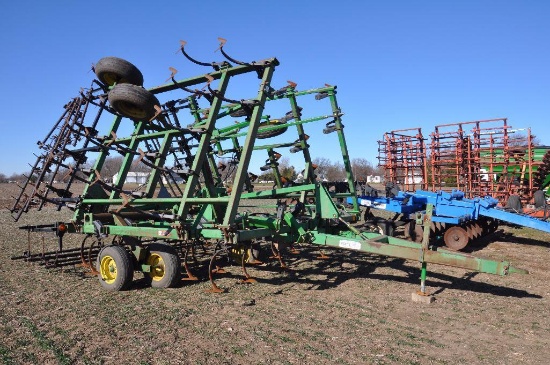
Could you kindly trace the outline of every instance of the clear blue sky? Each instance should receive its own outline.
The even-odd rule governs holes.
[[[287,80],[294,80],[302,90],[322,86],[326,83],[338,86],[338,101],[343,111],[346,136],[351,158],[366,158],[376,164],[377,142],[386,131],[420,126],[428,135],[436,124],[504,117],[516,128],[530,127],[543,144],[550,144],[550,1],[538,1],[269,1],[36,1],[21,0],[4,2],[0,16],[0,94],[0,172],[8,175],[29,171],[28,163],[35,162],[36,141],[43,139],[61,113],[63,105],[83,87],[88,87],[92,78],[90,66],[104,56],[118,56],[138,65],[145,77],[145,87],[151,87],[165,82],[170,65],[185,71],[182,55],[175,55],[180,40],[187,40],[190,53],[205,61],[219,60],[215,52],[218,36],[229,40],[226,49],[238,59],[249,60],[277,57],[281,63],[275,74],[273,84],[284,86]],[[325,157],[339,156],[337,144],[333,150],[325,149]],[[311,145],[323,143],[312,139]]]

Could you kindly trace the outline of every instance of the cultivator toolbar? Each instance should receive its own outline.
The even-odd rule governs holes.
[[[245,281],[252,281],[245,267],[258,261],[258,249],[267,242],[282,266],[281,247],[309,244],[320,247],[332,247],[420,261],[425,278],[426,263],[435,263],[502,275],[523,270],[513,268],[510,263],[486,260],[421,244],[361,230],[354,226],[360,212],[342,122],[343,114],[337,102],[335,85],[299,91],[296,83],[288,81],[286,86],[276,89],[270,85],[279,61],[274,58],[252,62],[241,62],[229,56],[224,50],[225,40],[221,40],[219,49],[225,60],[218,62],[201,62],[188,55],[183,41],[180,50],[185,59],[208,70],[198,76],[177,80],[175,67],[164,85],[145,89],[141,72],[132,63],[113,57],[102,58],[95,66],[96,79],[65,107],[65,111],[45,139],[39,142],[41,152],[11,210],[15,221],[32,208],[41,209],[47,204],[74,211],[72,221],[21,227],[31,232],[54,232],[58,239],[58,248],[52,252],[32,253],[30,241],[27,253],[19,257],[31,261],[46,258],[50,266],[73,264],[76,258],[98,275],[101,285],[110,291],[128,288],[135,271],[143,272],[152,287],[172,287],[179,283],[183,271],[187,280],[196,278],[190,261],[201,252],[209,254],[208,274],[214,291],[220,290],[213,280],[223,261],[233,260],[241,264]],[[309,147],[319,136],[318,122],[322,122],[322,131],[339,143],[348,182],[347,192],[330,193],[316,178]],[[281,173],[278,162],[286,149],[304,158],[303,182],[293,185]],[[274,187],[256,192],[252,184],[257,174],[251,171],[250,160],[258,154],[266,162],[259,170],[273,172]],[[63,236],[75,233],[84,235],[80,249],[63,250]],[[137,187],[128,183],[136,166],[145,171],[146,181]],[[115,158],[121,163],[114,179],[108,170],[108,162]],[[250,83],[257,92],[253,94],[242,93]],[[339,203],[345,198],[352,198],[349,208]],[[76,194],[74,187],[84,183],[83,192]]]

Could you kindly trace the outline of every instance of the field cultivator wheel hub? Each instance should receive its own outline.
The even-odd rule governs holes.
[[[122,246],[105,246],[99,253],[97,260],[98,264],[99,278],[100,283],[106,290],[113,291],[126,290],[133,280],[133,266],[131,254]]]
[[[107,255],[101,259],[100,268],[100,274],[102,279],[108,284],[113,284],[117,277],[117,266],[115,261],[112,257]]]
[[[149,273],[149,277],[154,281],[159,281],[163,279],[165,275],[165,265],[163,260],[161,256],[155,253],[153,253],[148,257],[147,262],[147,264],[151,266],[151,270]]]

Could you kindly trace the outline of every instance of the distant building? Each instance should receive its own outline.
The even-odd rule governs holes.
[[[381,176],[377,175],[371,175],[367,176],[367,183],[381,183]]]
[[[422,177],[416,176],[410,176],[405,178],[408,184],[421,184],[423,181]]]
[[[127,183],[146,184],[148,178],[150,174],[147,172],[128,172],[126,178],[125,183]],[[118,173],[114,175],[113,174],[112,180],[114,184],[118,184],[118,178],[119,174]]]
[[[186,179],[183,177],[174,172],[170,172],[171,178],[172,179],[167,179],[167,177],[166,176],[162,176],[162,180],[163,184],[168,184],[169,182],[171,183],[182,184],[186,183]]]

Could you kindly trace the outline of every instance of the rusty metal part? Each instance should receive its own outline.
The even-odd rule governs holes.
[[[378,154],[379,166],[384,167],[385,181],[396,183],[403,187],[407,191],[413,191],[419,189],[426,189],[427,185],[427,156],[425,139],[420,128],[412,128],[410,129],[397,130],[385,133],[382,140],[378,141]]]
[[[248,253],[246,249],[244,249],[243,251],[242,249],[241,260],[241,267],[244,277],[245,278],[241,280],[241,283],[253,283],[257,282],[256,280],[249,275],[246,269],[246,263],[248,259]]]
[[[103,246],[103,242],[91,235],[86,235],[83,240],[81,244],[80,251],[81,267],[83,267],[90,270],[90,274],[95,275],[100,274],[96,269],[95,260],[99,251]],[[87,249],[86,247],[86,241],[91,241]]]
[[[272,241],[270,245],[273,255],[268,258],[274,259],[273,258],[278,260],[282,269],[286,269],[288,268],[286,264],[284,262],[280,251],[277,246],[279,245]]]
[[[415,224],[414,229],[414,236],[413,241],[420,243],[423,239],[423,227],[420,225]],[[411,237],[412,239],[412,234]]]
[[[221,273],[226,272],[219,269],[221,268],[217,266],[217,258],[219,254],[223,253],[227,254],[226,250],[222,248],[220,248],[215,251],[211,258],[209,265],[209,279],[211,283],[211,288],[206,291],[213,293],[222,293],[226,291],[222,289],[215,283],[214,278],[214,274],[217,273]]]
[[[184,248],[182,244],[182,251],[184,251],[183,256],[183,266],[186,272],[187,276],[182,279],[183,280],[192,281],[196,281],[199,279],[194,275],[193,275],[189,267],[188,260],[189,254],[191,251],[192,256],[196,263],[196,258],[194,255],[194,244],[192,243],[187,243]]]
[[[444,235],[444,240],[445,244],[448,248],[453,250],[458,251],[466,247],[469,241],[468,233],[463,227],[457,226],[452,227],[448,228]]]

